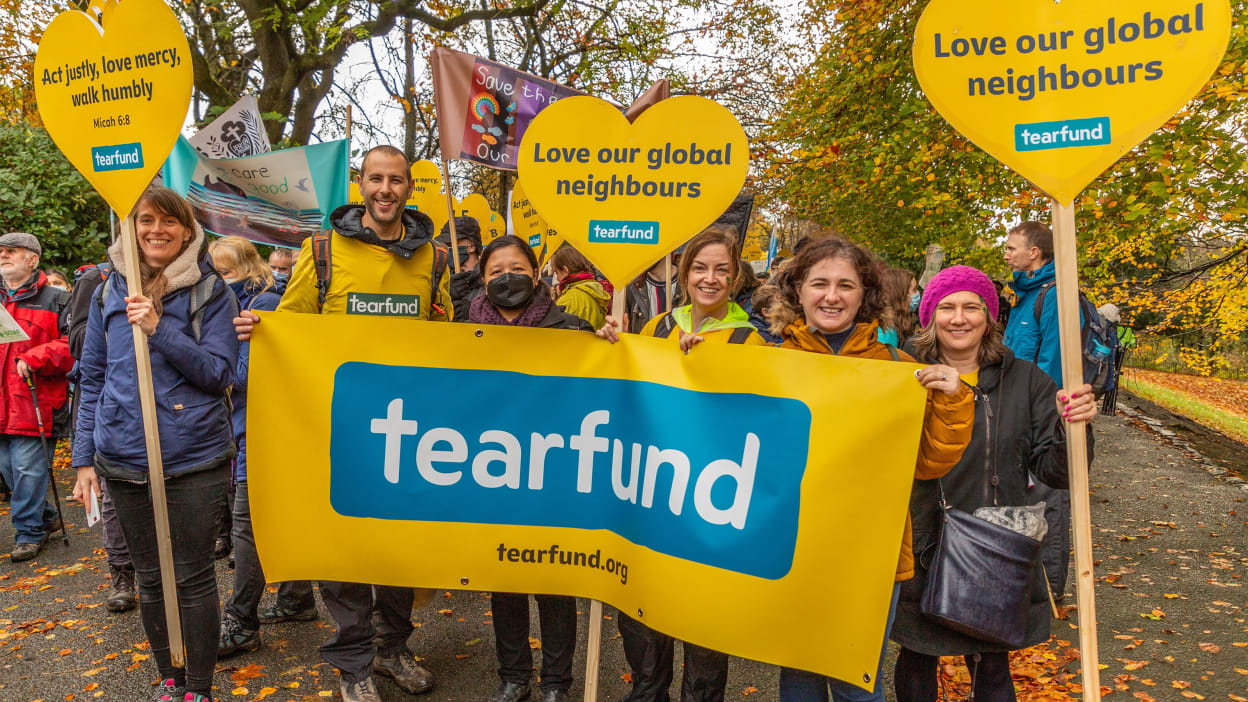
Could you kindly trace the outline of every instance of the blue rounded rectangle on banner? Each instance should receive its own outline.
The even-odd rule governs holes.
[[[787,574],[793,562],[811,423],[811,411],[801,401],[750,394],[700,392],[646,382],[597,378],[538,376],[513,372],[401,366],[351,362],[340,365],[335,373],[330,436],[330,501],[335,512],[350,517],[596,529],[605,528],[635,543],[668,555],[761,578],[778,579]],[[473,402],[444,402],[455,395]]]

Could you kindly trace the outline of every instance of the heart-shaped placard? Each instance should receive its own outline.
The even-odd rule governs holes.
[[[430,216],[434,224],[434,235],[438,234],[448,218],[444,195],[441,190],[441,172],[437,164],[428,160],[420,160],[411,164],[410,172],[413,183],[413,192],[405,204],[406,207],[413,208]],[[354,179],[348,184],[348,204],[362,204],[363,200],[358,181]]]
[[[527,241],[530,247],[540,253],[546,239],[548,228],[547,224],[530,201],[518,179],[513,188],[511,196],[510,208],[512,227],[516,236]]]
[[[1164,124],[1205,85],[1224,55],[1230,36],[1231,11],[1228,0],[1068,0],[1060,3],[1053,0],[931,0],[917,24],[913,53],[914,66],[920,85],[940,114],[967,138],[1063,204],[1071,204],[1078,193],[1118,159]]]
[[[131,209],[167,158],[185,121],[191,96],[193,73],[186,37],[171,9],[162,0],[128,0],[107,9],[106,30],[81,11],[66,11],[55,17],[44,32],[36,57],[34,78],[39,114],[55,143],[117,213],[125,216]]]
[[[748,171],[749,147],[745,133],[730,111],[709,99],[687,95],[664,100],[649,108],[632,124],[612,105],[595,97],[564,98],[540,112],[526,130],[519,153],[518,169],[531,202],[554,228],[597,266],[619,290],[652,265],[717,219],[738,195]]]

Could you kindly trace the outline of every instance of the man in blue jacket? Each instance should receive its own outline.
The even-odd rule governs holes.
[[[1013,272],[1013,289],[1018,299],[1010,312],[1003,342],[1019,358],[1033,362],[1063,388],[1052,232],[1045,224],[1029,220],[1009,230],[1005,247],[1005,257]],[[1064,595],[1070,556],[1070,499],[1068,490],[1054,489],[1033,480],[1029,482],[1028,504],[1046,503],[1045,515],[1050,530],[1044,541],[1042,558],[1047,578],[1054,598],[1060,601]],[[1035,313],[1037,298],[1042,293],[1045,297],[1039,319]]]

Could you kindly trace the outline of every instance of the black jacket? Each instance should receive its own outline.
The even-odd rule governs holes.
[[[910,502],[916,571],[914,578],[903,583],[891,638],[906,648],[928,655],[963,655],[1007,649],[952,631],[920,614],[920,604],[940,526],[939,500],[941,486],[950,505],[969,513],[982,506],[1025,506],[1029,471],[1037,480],[1056,488],[1068,487],[1065,430],[1054,401],[1058,390],[1053,380],[1036,366],[1007,352],[1001,361],[981,368],[976,386],[973,434],[960,462],[941,480],[915,481]],[[1049,604],[1042,571],[1038,563],[1033,574],[1025,648],[1049,639]],[[991,480],[995,471],[999,483],[994,487]]]

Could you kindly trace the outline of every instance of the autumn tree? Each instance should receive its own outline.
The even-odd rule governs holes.
[[[777,146],[761,181],[791,215],[824,223],[880,252],[887,260],[919,271],[925,246],[935,241],[946,247],[946,262],[978,265],[1000,277],[1006,274],[997,245],[1009,226],[1025,219],[1048,220],[1049,199],[955,132],[928,103],[916,80],[910,56],[915,26],[926,3],[915,0],[815,0],[806,12],[806,38],[815,48],[811,62],[796,76],[770,133]],[[1207,372],[1217,362],[1219,349],[1237,342],[1248,326],[1248,294],[1242,284],[1248,276],[1248,184],[1245,173],[1248,126],[1248,39],[1244,23],[1236,23],[1225,60],[1205,88],[1179,114],[1090,185],[1077,200],[1081,279],[1095,302],[1113,301],[1124,309],[1127,322],[1182,337],[1190,367]],[[1234,18],[1248,17],[1248,1],[1232,0]]]
[[[55,14],[55,8],[51,4],[23,2],[19,0],[0,0],[0,107],[0,122],[39,124],[34,97],[33,69],[35,49],[44,28]]]

